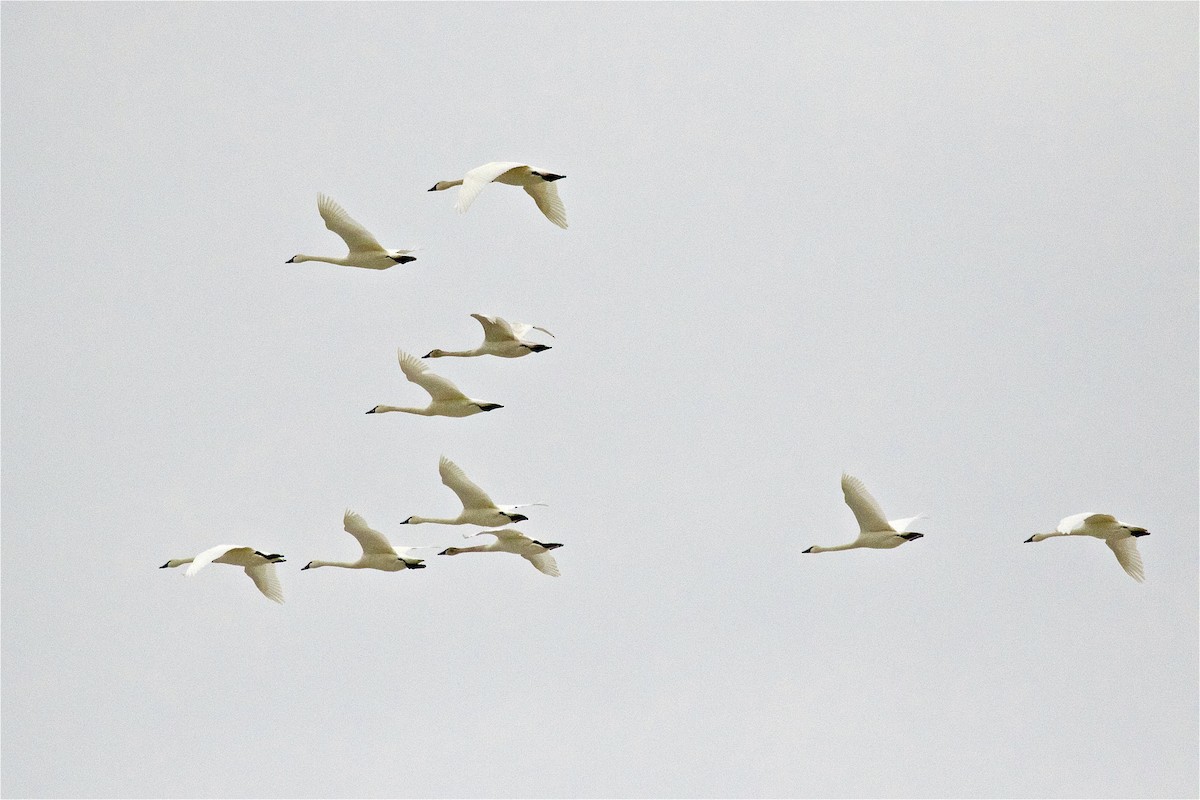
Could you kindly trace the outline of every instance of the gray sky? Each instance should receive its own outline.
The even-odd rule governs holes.
[[[3,4],[3,793],[7,796],[1195,796],[1197,792],[1197,6],[1193,4],[815,4],[729,5]],[[564,545],[554,580],[512,556],[431,557],[423,573],[298,571],[307,560],[355,557],[341,514],[350,506],[399,544],[459,545],[464,528],[398,525],[407,515],[448,516],[458,507],[436,472],[445,453],[501,502],[547,501],[521,529]],[[424,402],[396,365],[395,350],[469,349],[481,338],[472,311],[538,324],[558,334],[551,351],[522,359],[440,359],[432,368],[503,409],[463,420],[363,414],[374,405]],[[571,229],[553,227],[517,188],[489,187],[464,217],[429,186],[490,160],[522,160],[558,173]],[[893,551],[801,555],[806,546],[850,541],[857,529],[837,484],[843,469],[861,477],[893,518],[927,511],[923,539]],[[417,262],[380,273],[286,260],[295,253],[342,254],[316,213],[317,192],[330,193],[389,247],[423,246]],[[1077,511],[1105,511],[1145,528],[1146,584],[1130,580],[1101,541],[1022,542]],[[223,541],[283,552],[284,607],[267,602],[235,568],[215,566],[192,579],[156,567]]]

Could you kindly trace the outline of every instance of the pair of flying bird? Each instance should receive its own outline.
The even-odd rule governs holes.
[[[817,553],[862,548],[891,549],[924,536],[920,533],[906,531],[911,524],[926,515],[922,514],[910,518],[887,520],[880,505],[870,494],[861,480],[848,474],[842,474],[842,485],[845,501],[854,514],[860,527],[860,534],[854,542],[831,547],[814,546],[806,549],[804,553]],[[1064,536],[1089,536],[1103,540],[1114,553],[1121,566],[1131,577],[1140,582],[1144,580],[1143,564],[1136,543],[1137,538],[1148,535],[1146,529],[1121,522],[1111,515],[1087,512],[1063,518],[1054,532],[1034,534],[1025,543],[1042,541],[1048,538]]]
[[[455,518],[408,517],[402,524],[436,523],[450,525],[468,524],[489,527],[508,525],[529,519],[516,509],[544,503],[504,506],[498,505],[453,462],[443,456],[438,465],[443,483],[455,493],[464,508]],[[344,515],[344,530],[356,539],[363,553],[357,560],[348,562],[319,560],[310,560],[302,570],[320,567],[339,567],[349,569],[373,569],[388,572],[425,568],[424,560],[408,554],[427,546],[393,546],[384,534],[370,527],[360,515],[347,509]],[[283,593],[274,565],[286,561],[281,554],[266,554],[249,547],[225,544],[211,548],[192,558],[169,560],[161,568],[173,568],[188,564],[187,576],[193,576],[209,563],[229,564],[242,567],[260,591],[272,601],[283,603]],[[450,556],[471,552],[505,552],[522,556],[542,573],[556,578],[560,575],[557,564],[550,551],[563,545],[537,541],[512,528],[464,534],[464,539],[489,533],[496,539],[485,545],[446,548],[438,554]]]
[[[568,227],[565,212],[554,182],[566,177],[514,162],[492,162],[471,170],[461,179],[453,181],[440,181],[427,191],[441,191],[461,185],[455,208],[463,214],[487,184],[494,182],[520,186],[532,197],[543,214],[553,223],[564,229]],[[351,217],[343,207],[331,198],[321,193],[318,198],[318,209],[328,229],[342,238],[348,247],[348,254],[344,257],[320,256],[297,254],[285,263],[318,261],[345,266],[381,270],[416,260],[412,249],[385,249],[372,233]]]

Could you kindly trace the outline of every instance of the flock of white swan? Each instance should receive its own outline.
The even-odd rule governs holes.
[[[498,505],[454,463],[443,455],[438,468],[443,483],[458,496],[463,509],[455,518],[408,517],[402,524],[474,525],[492,529],[464,535],[464,539],[489,533],[495,540],[484,545],[445,548],[439,555],[451,556],[469,552],[501,552],[519,555],[544,574],[557,577],[561,574],[550,551],[563,545],[537,541],[508,526],[529,519],[517,509],[544,504]],[[554,183],[564,177],[515,162],[492,162],[468,171],[461,180],[439,181],[428,192],[460,187],[455,209],[464,213],[487,184],[495,182],[523,187],[550,222],[567,229],[566,213]],[[890,521],[860,479],[843,473],[841,483],[846,502],[861,527],[855,541],[835,546],[812,545],[803,553],[821,553],[862,548],[891,549],[924,536],[907,529],[925,514]],[[349,248],[346,257],[296,255],[286,263],[313,261],[377,270],[415,261],[412,250],[386,249],[338,203],[323,194],[318,197],[318,209],[328,229],[340,236]],[[377,405],[365,413],[401,412],[425,416],[463,417],[503,408],[498,404],[468,397],[448,379],[430,372],[423,360],[398,349],[399,365],[405,377],[430,395],[426,408]],[[1136,540],[1149,531],[1121,522],[1109,514],[1087,512],[1062,518],[1055,531],[1031,536],[1026,543],[1062,536],[1089,536],[1105,541],[1124,570],[1139,583],[1145,578]],[[425,568],[424,560],[408,554],[426,547],[397,547],[353,510],[345,510],[344,529],[358,541],[363,554],[354,562],[310,560],[302,570],[323,567],[396,571]],[[242,567],[264,597],[283,604],[283,593],[274,565],[286,561],[282,555],[226,543],[208,549],[193,557],[167,561],[161,569],[189,565],[185,575],[193,576],[211,562]],[[549,346],[526,338],[533,330],[554,337],[546,328],[507,321],[499,317],[471,314],[483,328],[484,340],[478,347],[463,351],[432,350],[423,358],[492,356],[515,358],[550,350]]]

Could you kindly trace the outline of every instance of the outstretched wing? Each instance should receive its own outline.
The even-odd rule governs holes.
[[[491,162],[470,170],[465,174],[457,196],[456,210],[461,213],[465,212],[485,186],[510,169],[518,167],[528,167],[526,165],[515,162]]]
[[[544,552],[536,554],[523,556],[541,572],[552,577],[559,577],[560,573],[555,560],[549,552]]]
[[[344,515],[344,530],[354,536],[362,548],[364,554],[396,554],[395,550],[383,534],[369,527],[363,518],[354,511],[347,509]]]
[[[318,198],[318,208],[327,228],[341,237],[347,245],[351,254],[378,252],[385,252],[383,247],[371,233],[349,215],[342,206],[328,196],[321,194]]]
[[[451,381],[442,377],[429,372],[426,364],[416,357],[398,349],[398,357],[401,368],[408,380],[420,386],[430,394],[433,400],[445,400],[468,399]]]
[[[494,342],[515,341],[519,338],[508,322],[498,317],[472,313],[471,316],[480,323],[484,331],[485,341]]]
[[[533,330],[539,331],[552,337],[557,338],[550,332],[544,328],[523,323],[508,323],[511,330],[518,338],[522,338]]]
[[[559,197],[555,183],[551,181],[545,181],[523,187],[526,191],[535,201],[538,207],[550,221],[561,228],[566,229],[568,225],[564,207]]]
[[[245,572],[251,579],[259,590],[270,600],[282,604],[284,600],[281,585],[278,579],[274,563],[268,562],[257,566],[246,567]]]
[[[215,546],[204,551],[195,557],[185,573],[189,577],[194,575],[216,559],[228,554],[247,557],[255,555],[253,548],[229,544],[224,544]]]
[[[1106,538],[1105,543],[1112,549],[1125,572],[1139,582],[1144,582],[1144,572],[1142,560],[1134,537]]]
[[[889,520],[888,522],[892,529],[900,533],[906,532],[911,524],[918,520],[928,517],[924,512],[909,518],[903,518],[895,520]]]
[[[468,478],[460,467],[443,455],[439,463],[439,471],[443,483],[457,495],[465,509],[488,509],[495,508],[495,504],[485,492]]]
[[[870,494],[861,480],[851,475],[843,473],[841,482],[846,504],[850,507],[860,526],[860,532],[870,532],[891,531],[892,529],[878,503]]]

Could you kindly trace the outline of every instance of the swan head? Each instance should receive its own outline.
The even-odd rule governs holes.
[[[899,534],[899,536],[907,541],[912,541],[916,539],[923,538],[924,534],[917,532],[908,532]]]
[[[818,552],[817,546],[813,546],[801,552],[806,554],[811,553]]]
[[[435,183],[433,187],[427,190],[431,192],[436,191],[442,191],[451,188],[457,184],[447,181],[440,181]]]
[[[445,351],[438,349],[432,350],[421,358],[437,358],[444,357]]]
[[[369,414],[378,413],[380,406],[377,405],[371,409],[364,413]]]
[[[461,552],[461,548],[450,547],[437,554],[440,555],[455,555]]]
[[[173,566],[172,561],[169,561],[161,565],[160,569],[163,568],[170,568]]]
[[[415,517],[411,516],[401,522],[400,524],[409,524],[413,523],[414,518]]]
[[[1051,536],[1051,534],[1039,533],[1031,536],[1030,538],[1026,539],[1024,543],[1039,542]]]
[[[481,411],[491,411],[496,409],[503,408],[503,406],[499,404],[489,403],[481,403],[477,404]]]
[[[306,257],[301,254],[297,254],[284,263],[299,263],[308,260]]]
[[[512,522],[527,521],[528,517],[524,515],[520,514],[513,514],[505,513],[504,515]]]
[[[306,570],[307,570],[314,567],[315,562],[311,561],[301,568],[301,571]]]

